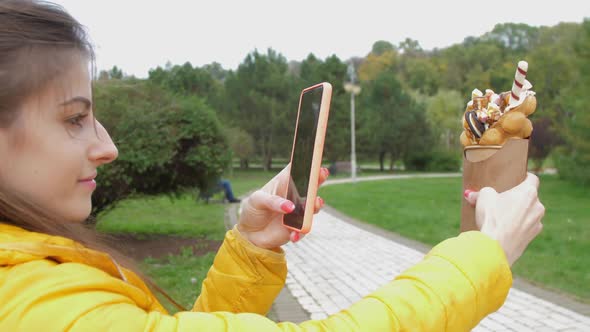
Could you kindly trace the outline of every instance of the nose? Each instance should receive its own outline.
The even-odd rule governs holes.
[[[93,143],[90,147],[89,152],[89,159],[98,166],[109,163],[115,160],[118,156],[118,150],[107,131],[106,130],[99,121],[95,120],[96,131],[97,135]]]

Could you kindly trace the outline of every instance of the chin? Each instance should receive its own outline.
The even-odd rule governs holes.
[[[70,212],[66,214],[66,222],[71,223],[81,223],[87,220],[91,212],[92,206],[90,202],[84,203],[86,204],[77,204],[77,205],[68,211]]]

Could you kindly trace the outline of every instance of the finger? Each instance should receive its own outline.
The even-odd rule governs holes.
[[[484,187],[478,192],[477,199],[478,203],[480,201],[486,200],[484,201],[492,201],[489,199],[499,194],[493,188],[489,187]]]
[[[535,205],[536,219],[536,220],[540,222],[543,218],[545,214],[545,210],[546,212],[544,205],[539,201],[537,201]]]
[[[257,209],[269,210],[274,212],[281,213],[291,213],[295,208],[294,203],[282,197],[270,194],[262,190],[258,190],[250,196],[249,200],[249,204],[253,207]]]
[[[483,187],[478,193],[476,199],[476,223],[479,229],[481,229],[486,219],[493,215],[493,209],[494,209],[498,193],[492,188],[488,187]]]
[[[319,181],[319,185],[323,184],[327,179],[328,178],[330,173],[328,169],[329,168],[321,168],[320,171]]]
[[[300,232],[294,231],[293,230],[290,234],[290,241],[294,243],[298,242],[302,237],[300,234]]]
[[[316,197],[314,209],[314,213],[318,213],[320,210],[325,204],[324,200],[320,197],[318,197],[320,196]]]
[[[537,190],[539,188],[539,184],[540,184],[539,178],[535,175],[531,173],[527,173],[527,176],[523,183],[523,184],[527,183],[526,184],[534,186]]]
[[[468,203],[472,206],[475,206],[478,198],[479,193],[468,189],[464,191],[464,197]]]

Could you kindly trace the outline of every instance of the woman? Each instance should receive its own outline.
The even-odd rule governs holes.
[[[107,133],[92,113],[91,79],[89,73],[92,51],[79,24],[58,6],[30,0],[2,0],[0,4],[0,174],[0,331],[201,331],[329,330],[338,331],[467,331],[504,302],[512,281],[510,267],[540,230],[544,209],[537,197],[538,179],[531,174],[522,185],[500,195],[488,188],[478,193],[466,193],[466,199],[476,206],[476,218],[482,232],[469,232],[439,244],[418,264],[346,310],[320,321],[311,321],[296,325],[289,323],[276,324],[263,316],[284,284],[287,272],[284,254],[280,246],[295,238],[281,224],[282,214],[293,211],[293,203],[272,194],[272,189],[286,185],[288,174],[285,170],[243,202],[239,225],[227,233],[192,310],[169,315],[137,274],[122,267],[116,253],[107,254],[75,225],[86,219],[91,210],[91,199],[98,167],[116,160],[117,150]],[[322,181],[327,177],[327,170],[322,170]]]

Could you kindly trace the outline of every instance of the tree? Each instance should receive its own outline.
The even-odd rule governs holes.
[[[297,95],[293,80],[288,75],[288,67],[286,59],[274,50],[268,49],[265,55],[256,51],[249,54],[235,72],[231,72],[226,79],[225,83],[226,91],[232,98],[226,101],[230,105],[226,111],[225,117],[235,126],[242,128],[255,139],[257,152],[263,157],[263,166],[266,171],[271,168],[273,155],[278,154],[282,157],[289,157],[296,116]]]
[[[426,109],[427,120],[431,127],[435,138],[437,147],[449,151],[458,150],[460,146],[459,137],[463,129],[461,120],[467,101],[458,91],[452,90],[440,90],[436,95],[428,99]]]
[[[333,86],[331,107],[326,138],[324,146],[324,158],[328,159],[332,163],[347,157],[350,152],[350,119],[349,96],[345,91],[343,86],[347,78],[347,65],[334,55],[327,58],[323,61],[310,54],[300,65],[300,88],[310,86],[322,82],[330,82]]]
[[[213,79],[223,82],[228,72],[228,71],[223,68],[218,62],[213,62],[213,63],[203,66],[203,69],[210,74]]]
[[[206,189],[219,177],[229,164],[230,159],[229,151],[219,123],[213,110],[199,97],[177,97],[161,87],[146,81],[130,80],[112,80],[95,83],[94,103],[97,116],[108,130],[119,150],[119,156],[117,162],[103,166],[97,180],[104,185],[98,187],[93,196],[93,212],[97,213],[112,206],[121,199],[132,194],[174,194],[186,189],[198,188],[202,190]]]
[[[388,70],[393,70],[398,60],[398,54],[393,46],[389,47],[386,43],[387,42],[379,41],[373,45],[373,50],[365,59],[362,64],[358,69],[358,76],[361,81],[369,81],[374,79],[382,72]]]
[[[440,84],[440,77],[438,74],[438,69],[432,59],[428,57],[411,57],[404,54],[401,58],[399,68],[400,76],[402,77],[406,87],[410,89],[416,90],[423,94],[432,95],[436,93]]]
[[[437,66],[440,71],[440,88],[448,90],[456,90],[463,94],[468,94],[475,88],[482,90],[489,88],[499,91],[508,90],[511,85],[505,88],[503,82],[500,87],[495,85],[494,76],[500,69],[500,78],[507,77],[507,81],[511,84],[511,79],[513,78],[515,65],[518,60],[510,59],[511,67],[511,71],[507,74],[503,71],[506,55],[506,49],[501,43],[495,40],[489,40],[473,37],[468,37],[460,44],[454,45],[445,49],[438,51],[434,56],[439,65]]]
[[[529,158],[533,161],[536,171],[540,171],[544,161],[556,144],[559,144],[559,136],[554,132],[550,118],[546,116],[539,118],[535,118],[533,121],[533,127],[534,129],[531,136],[529,148]]]
[[[406,56],[411,57],[416,57],[420,56],[424,54],[424,52],[418,41],[410,38],[406,38],[404,41],[400,42],[399,47],[398,47],[401,53]]]
[[[110,70],[106,71],[107,70],[102,70],[99,74],[99,80],[104,80],[119,79],[119,80],[123,79],[125,75],[124,74],[122,70],[116,66],[113,66]]]
[[[381,40],[379,40],[374,43],[372,47],[371,53],[377,56],[379,56],[387,52],[395,51],[395,46],[391,43],[387,41]]]
[[[247,169],[249,165],[249,160],[253,157],[255,148],[254,140],[251,135],[241,128],[234,127],[232,128],[227,128],[224,130],[224,134],[227,138],[230,149],[232,150],[233,156],[238,157],[240,161],[240,169]]]
[[[215,94],[221,85],[217,83],[210,71],[216,72],[211,67],[207,68],[203,68],[193,67],[189,61],[181,65],[168,66],[165,68],[158,67],[149,71],[148,78],[150,81],[163,87],[175,94],[182,95],[194,95],[206,98]]]
[[[537,41],[539,32],[539,28],[530,26],[522,23],[503,23],[495,25],[494,29],[482,36],[482,40],[491,40],[499,42],[507,48],[520,54],[530,51],[531,49]]]
[[[534,85],[535,90],[544,92],[538,94],[538,107],[537,114],[550,115],[556,120],[568,118],[570,110],[564,103],[564,99],[560,97],[562,90],[568,89],[572,84],[572,82],[577,82],[581,77],[579,70],[580,62],[576,55],[578,53],[575,48],[578,39],[582,33],[580,24],[562,23],[554,27],[542,27],[539,31],[538,41],[533,52],[531,54],[530,61],[529,76]]]
[[[397,160],[410,154],[414,151],[425,151],[430,144],[430,131],[425,119],[423,107],[402,90],[402,86],[392,71],[383,71],[372,81],[365,84],[361,102],[364,111],[359,118],[361,124],[360,133],[366,142],[366,149],[378,155],[380,164],[380,170],[384,170],[385,155],[390,154],[390,169]]]
[[[587,111],[590,104],[590,95],[586,89],[590,84],[590,51],[590,19],[586,19],[583,23],[579,32],[576,37],[573,49],[575,70],[579,75],[576,80],[561,92],[561,99],[565,106],[565,110],[557,120],[559,124],[559,131],[565,142],[557,154],[556,163],[561,177],[583,185],[590,184],[590,150],[590,112]]]

